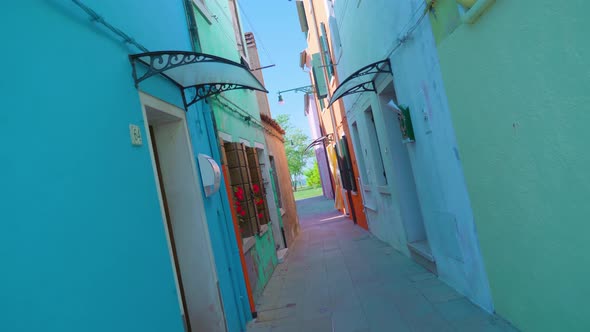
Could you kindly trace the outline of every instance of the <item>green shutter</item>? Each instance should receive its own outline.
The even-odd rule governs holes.
[[[321,23],[321,32],[322,34],[320,38],[320,42],[322,51],[327,68],[329,79],[331,79],[333,75],[333,69],[330,51],[329,47],[328,42],[326,27],[324,23]]]
[[[296,1],[296,5],[298,13],[299,22],[300,22],[301,31],[305,33],[307,33],[309,29],[307,20],[303,1]]]
[[[322,65],[321,57],[320,53],[316,53],[312,55],[313,76],[316,88],[316,93],[318,98],[323,98],[327,97],[327,87],[326,80]]]

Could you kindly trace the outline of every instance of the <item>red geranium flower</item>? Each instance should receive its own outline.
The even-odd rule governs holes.
[[[243,201],[244,199],[244,192],[243,188],[239,187],[237,187],[235,192],[235,196],[239,201]]]
[[[252,187],[252,188],[254,192],[254,193],[258,194],[260,192],[260,188],[257,184],[253,184]]]
[[[259,198],[256,202],[256,205],[259,206],[263,205],[264,202],[263,199]]]
[[[258,213],[258,218],[261,219],[263,218],[264,214],[262,213]]]

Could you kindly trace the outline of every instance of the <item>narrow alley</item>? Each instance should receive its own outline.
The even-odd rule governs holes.
[[[4,54],[0,118],[0,184],[3,189],[0,223],[0,332],[230,332],[465,331],[590,332],[590,312],[585,295],[590,293],[589,233],[590,155],[587,144],[590,97],[590,45],[588,41],[590,1],[506,0],[32,0],[6,1],[0,13]]]
[[[464,297],[437,279],[434,275],[356,225],[333,208],[333,201],[320,196],[298,201],[297,205],[301,227],[301,233],[284,262],[278,266],[257,304],[258,318],[249,324],[248,332],[286,331],[442,331],[517,331],[498,316],[487,314]]]

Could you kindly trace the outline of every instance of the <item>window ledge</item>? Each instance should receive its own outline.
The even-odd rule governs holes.
[[[256,241],[255,237],[253,236],[246,238],[243,239],[243,253],[246,253],[255,245]]]
[[[210,26],[212,23],[213,16],[212,15],[205,4],[199,0],[192,0],[193,4],[197,7],[198,10]]]
[[[371,205],[369,205],[365,204],[364,207],[366,209],[374,212],[378,212],[377,208]]]
[[[268,232],[269,226],[268,228],[268,224],[265,224],[260,226],[260,232],[258,236],[260,237],[264,236],[265,233]]]
[[[475,23],[482,14],[494,3],[495,3],[495,0],[478,0],[462,17],[462,22],[464,23],[471,24]]]
[[[386,186],[380,186],[379,185],[378,190],[381,194],[391,195],[391,193],[388,187]]]

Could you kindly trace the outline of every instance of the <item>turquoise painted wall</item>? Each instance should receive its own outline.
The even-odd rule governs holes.
[[[29,1],[8,2],[0,15],[0,28],[3,32],[4,66],[0,85],[2,108],[0,113],[1,173],[2,230],[0,234],[0,255],[2,263],[0,278],[0,331],[184,331],[182,323],[148,146],[131,147],[128,124],[143,124],[139,97],[132,80],[128,54],[137,51],[129,49],[118,39],[88,20],[87,16],[69,1]],[[150,49],[189,49],[182,3],[159,0],[104,1],[86,0],[87,4]],[[179,101],[179,93],[166,82],[154,80],[145,89],[163,99]]]
[[[204,202],[213,252],[215,259],[220,291],[227,325],[229,331],[245,331],[246,323],[252,317],[248,300],[245,281],[243,277],[232,217],[229,211],[229,202],[222,178],[221,190],[209,197],[204,197]],[[199,165],[198,154],[202,153],[212,157],[221,165],[220,154],[213,126],[211,109],[203,101],[191,107],[187,115],[187,122],[195,157],[195,164]]]
[[[483,252],[497,312],[525,331],[589,331],[590,327],[586,294],[590,294],[587,277],[590,273],[589,242],[590,225],[587,221],[590,209],[587,199],[590,193],[590,155],[587,148],[590,94],[586,91],[590,83],[590,46],[587,35],[590,25],[586,15],[590,7],[587,1],[556,1],[542,0],[498,1],[475,24],[461,26],[439,44],[440,61]]]

